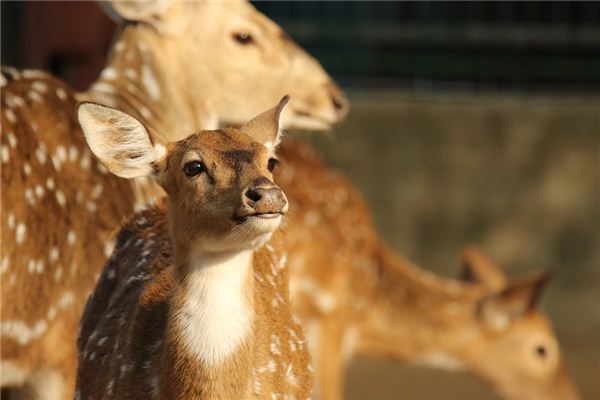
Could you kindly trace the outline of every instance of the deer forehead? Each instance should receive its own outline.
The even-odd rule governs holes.
[[[194,160],[200,160],[209,163],[222,163],[233,166],[242,162],[250,164],[267,156],[269,152],[265,146],[255,141],[249,136],[235,129],[228,129],[225,131],[218,130],[214,131],[205,131],[195,134],[180,142],[172,153],[179,155],[182,164]]]

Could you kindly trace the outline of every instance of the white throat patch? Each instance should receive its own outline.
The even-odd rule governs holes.
[[[177,323],[190,352],[196,355],[208,366],[215,366],[231,355],[247,336],[252,324],[253,312],[245,297],[246,285],[251,274],[250,267],[253,251],[244,251],[223,261],[208,262],[204,259],[192,256],[190,263],[190,275],[188,279],[187,298],[176,318]]]

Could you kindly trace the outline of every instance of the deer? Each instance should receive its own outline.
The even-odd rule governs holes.
[[[119,108],[143,121],[152,133],[152,127],[166,126],[165,135],[194,131],[190,125],[204,125],[207,129],[248,120],[258,91],[250,83],[269,79],[273,86],[260,88],[262,98],[278,98],[286,91],[295,99],[286,112],[288,127],[326,129],[343,119],[348,109],[347,101],[316,62],[290,42],[284,33],[245,3],[235,7],[222,4],[212,4],[211,18],[203,19],[201,3],[197,3],[185,12],[170,12],[168,3],[158,6],[151,2],[131,8],[124,2],[110,5],[114,14],[127,21],[111,52],[107,66],[96,83],[85,93],[72,95],[79,100],[86,99]],[[285,237],[290,263],[292,300],[308,329],[317,368],[317,391],[324,398],[340,398],[343,356],[330,354],[325,360],[319,357],[319,342],[333,341],[332,349],[342,350],[334,342],[341,336],[339,321],[354,312],[343,313],[344,308],[366,307],[362,300],[356,301],[348,286],[374,296],[382,261],[381,253],[390,254],[376,232],[367,207],[356,189],[338,172],[327,167],[308,144],[288,139],[277,148],[283,166],[276,170],[276,180],[286,193],[294,211],[287,218],[288,233]],[[8,362],[19,379],[42,387],[41,371],[52,370],[56,382],[60,371],[63,383],[74,381],[74,350],[67,352],[62,349],[75,341],[66,340],[58,345],[43,331],[24,346],[3,334],[3,347],[16,346]],[[297,73],[287,72],[294,79],[286,80],[283,66],[278,80],[267,77],[267,65],[262,64],[265,74],[247,71],[247,82],[239,80],[226,91],[210,92],[212,96],[203,96],[203,88],[213,88],[222,84],[237,57],[226,57],[216,73],[204,62],[190,63],[209,42],[221,44],[231,54],[260,53],[259,61],[280,54],[280,65],[307,67]],[[3,294],[15,299],[21,310],[8,320],[25,320],[32,329],[46,313],[45,308],[30,309],[31,291],[8,292],[4,287]],[[132,193],[125,195],[129,189],[124,187],[113,193],[105,188],[101,196],[104,201],[132,196],[138,207],[160,192],[160,187],[147,190],[148,185],[134,183]],[[175,27],[185,22],[188,15],[202,31],[195,31],[193,40],[187,42],[185,36],[172,43],[166,40]],[[61,313],[61,337],[74,336],[78,320]],[[42,304],[51,304],[67,286],[50,286],[45,280]],[[83,272],[93,277],[99,273],[104,256],[85,257],[90,262]],[[94,254],[101,254],[105,247],[110,250],[113,242],[102,239],[83,242],[87,247],[98,246]],[[75,315],[81,311],[85,297],[75,294],[69,305]],[[223,7],[231,18],[218,18],[218,7]],[[176,82],[181,91],[171,90],[166,82]],[[7,318],[6,301],[2,301],[2,319]],[[28,237],[34,232],[47,231],[27,226]],[[167,70],[167,66],[177,65],[178,76]],[[316,268],[302,268],[303,260],[313,263]],[[163,97],[170,99],[155,106],[154,99]],[[185,41],[188,52],[178,51],[180,43]],[[337,249],[334,255],[327,245],[334,242]],[[393,264],[411,265],[400,258]],[[3,96],[14,83],[10,82],[3,89]],[[36,357],[36,364],[31,363],[26,357]],[[73,249],[84,245],[75,240]],[[179,130],[172,129],[180,124],[187,124]],[[48,393],[49,389],[38,389],[38,393]],[[280,85],[289,85],[280,94]],[[217,20],[220,24],[218,28],[211,27]],[[55,366],[58,358],[64,366]],[[7,270],[10,282],[12,270]],[[71,224],[73,232],[80,231]],[[77,204],[69,199],[66,204]],[[29,280],[20,285],[25,288]]]
[[[548,279],[547,273],[538,273],[509,281],[500,268],[477,247],[470,246],[463,251],[461,280],[438,277],[389,250],[378,235],[366,204],[351,183],[339,172],[327,167],[311,147],[296,142],[293,148],[281,146],[278,153],[283,166],[276,172],[276,180],[286,193],[293,213],[288,217],[286,243],[290,272],[290,290],[293,306],[304,326],[315,369],[315,399],[343,399],[344,367],[356,355],[388,359],[420,366],[473,373],[505,399],[579,399],[578,393],[567,371],[552,324],[536,304]]]
[[[277,242],[271,242],[271,250],[262,251],[281,222],[288,206],[284,192],[273,182],[272,171],[276,164],[275,149],[281,138],[280,115],[290,98],[284,97],[277,106],[261,114],[242,127],[198,132],[176,142],[161,143],[136,119],[120,111],[93,103],[79,104],[77,115],[91,151],[111,172],[123,178],[148,177],[158,182],[167,194],[167,202],[131,217],[118,234],[116,246],[84,310],[78,342],[79,360],[75,398],[138,399],[149,398],[191,399],[306,398],[310,393],[309,355],[303,344],[301,327],[293,320],[289,301],[285,260],[278,256]]]
[[[105,8],[122,23],[101,76],[86,92],[77,93],[62,81],[45,72],[4,67],[0,76],[1,120],[0,151],[2,190],[0,203],[2,288],[0,305],[1,327],[0,384],[14,395],[38,399],[72,398],[77,363],[76,334],[84,304],[114,246],[115,232],[124,217],[164,194],[160,186],[147,179],[124,180],[111,174],[91,155],[75,116],[76,103],[85,99],[121,109],[142,121],[150,132],[159,131],[175,142],[179,133],[243,123],[289,92],[295,100],[286,108],[286,126],[308,129],[327,129],[345,119],[349,104],[343,93],[316,60],[299,47],[274,23],[247,2],[177,2],[150,1],[146,2],[106,2]]]

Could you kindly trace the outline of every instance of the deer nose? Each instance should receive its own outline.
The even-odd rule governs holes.
[[[277,186],[271,183],[267,184],[262,183],[258,185],[254,185],[245,191],[243,198],[244,205],[252,209],[254,214],[270,214],[285,213],[287,206],[287,200],[282,190]]]
[[[350,104],[348,100],[341,89],[333,82],[331,81],[326,84],[330,93],[331,97],[332,104],[339,122],[343,121],[346,117],[348,113],[350,108]]]

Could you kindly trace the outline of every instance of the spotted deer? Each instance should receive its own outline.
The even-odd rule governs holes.
[[[317,62],[291,41],[279,27],[246,2],[181,2],[149,1],[107,3],[107,8],[123,22],[101,76],[86,93],[76,93],[61,81],[43,72],[3,68],[0,78],[1,116],[0,154],[2,187],[1,196],[1,333],[1,386],[30,398],[71,398],[75,380],[76,360],[75,337],[83,306],[113,245],[113,236],[123,217],[161,191],[160,187],[139,179],[131,182],[106,173],[106,169],[91,156],[75,117],[75,106],[78,100],[87,99],[119,108],[141,120],[150,132],[161,131],[171,142],[182,138],[178,134],[245,122],[287,92],[295,98],[286,111],[286,124],[291,127],[325,129],[345,118],[349,105],[343,94]]]
[[[285,260],[264,248],[289,207],[283,191],[273,183],[271,172],[276,162],[274,151],[280,139],[279,118],[289,98],[285,97],[276,107],[258,116],[240,128],[199,132],[179,141],[164,145],[151,138],[142,123],[122,112],[92,103],[84,103],[78,107],[78,117],[91,150],[111,172],[123,178],[152,177],[168,194],[167,204],[134,216],[119,233],[117,246],[85,308],[78,340],[79,360],[75,398],[135,399],[150,398],[188,399],[301,398],[309,397],[311,385],[308,351],[304,348],[301,329],[293,320],[289,303],[287,282],[281,270],[285,268]]]
[[[276,171],[276,180],[285,191],[294,211],[288,219],[284,244],[290,263],[291,293],[294,307],[308,329],[308,337],[317,370],[317,398],[331,399],[342,398],[344,365],[355,355],[392,358],[398,361],[429,367],[474,373],[506,399],[575,399],[579,397],[564,364],[556,337],[546,316],[535,307],[546,279],[543,274],[509,282],[498,267],[474,248],[464,252],[463,280],[450,280],[437,277],[389,251],[378,237],[367,208],[352,185],[337,172],[325,166],[310,146],[289,140],[280,146],[278,153],[283,166]]]
[[[149,1],[142,7],[127,9],[127,3],[118,3],[113,11],[127,21],[112,50],[108,65],[95,85],[80,97],[115,106],[137,117],[152,131],[154,126],[167,126],[166,136],[194,130],[190,126],[174,129],[179,123],[211,128],[229,123],[241,123],[255,103],[246,100],[259,95],[251,83],[268,81],[271,86],[260,88],[260,98],[274,97],[290,91],[299,106],[290,105],[289,125],[315,129],[328,127],[342,118],[348,110],[346,101],[317,63],[290,42],[280,30],[245,3],[238,8],[220,3],[210,5],[212,18],[202,19],[203,4],[197,3],[185,12],[169,12],[169,3],[155,9]],[[278,148],[284,166],[277,173],[277,181],[286,192],[294,212],[290,215],[285,243],[290,255],[293,298],[308,325],[313,343],[334,343],[327,357],[322,359],[315,353],[320,379],[320,393],[333,393],[332,398],[341,396],[342,365],[344,361],[336,341],[343,336],[339,328],[346,325],[351,332],[354,319],[362,318],[368,304],[365,299],[353,297],[352,292],[367,293],[366,300],[376,297],[380,271],[384,269],[382,253],[389,265],[411,265],[406,261],[394,258],[385,248],[375,230],[367,208],[356,191],[340,174],[327,168],[308,145],[288,140]],[[10,304],[21,304],[11,320],[23,321],[29,328],[40,326],[35,337],[25,345],[18,344],[12,338],[3,336],[3,349],[15,345],[15,356],[9,360],[21,382],[27,376],[38,385],[49,380],[38,378],[61,370],[56,361],[60,360],[67,377],[74,369],[74,362],[69,355],[75,350],[63,351],[70,341],[57,344],[38,321],[45,322],[64,337],[74,335],[76,320],[63,311],[53,320],[46,319],[47,307],[30,308],[28,300],[35,293],[41,304],[49,304],[70,286],[49,286],[46,281],[43,292],[2,293],[18,300]],[[166,40],[178,30],[164,28],[185,25],[186,15],[195,22],[194,40],[173,36],[176,40]],[[248,77],[247,81],[237,80],[224,91],[210,91],[210,97],[201,88],[225,87],[229,68]],[[211,60],[219,63],[219,70],[198,59],[211,43],[218,43],[219,59],[211,52]],[[102,253],[104,240],[86,240],[65,248],[66,252],[85,246],[98,246],[94,254]],[[89,267],[84,272],[96,277],[104,257],[86,257]],[[251,62],[243,66],[237,64],[245,51],[254,55],[261,68],[250,70]],[[104,187],[101,198],[106,202],[122,198],[111,193],[127,193],[127,187],[112,192]],[[136,185],[133,195],[140,202],[153,192],[145,189],[146,185]],[[75,294],[69,308],[78,312],[84,300]],[[26,227],[30,235],[48,230],[39,226]],[[79,232],[78,220],[69,220],[74,232]],[[175,64],[179,75],[163,71]],[[268,70],[270,60],[274,60],[279,69]],[[174,82],[181,91],[171,90],[167,82]],[[10,280],[12,264],[8,261],[6,270]],[[36,277],[16,275],[16,281]],[[189,52],[178,51],[180,41]],[[220,6],[227,18],[218,18]],[[76,198],[67,198],[66,204],[75,204]],[[328,243],[336,243],[336,251],[332,252]],[[3,320],[7,302],[2,301]],[[22,257],[26,264],[19,271],[26,271],[27,257]],[[2,135],[3,145],[12,150]],[[117,206],[130,207],[124,201]],[[269,73],[281,78],[269,78]],[[24,120],[27,130],[30,120]]]
[[[577,399],[578,395],[566,369],[550,320],[535,306],[546,279],[544,273],[508,282],[501,269],[475,248],[465,250],[463,280],[442,279],[420,268],[389,251],[378,236],[366,206],[353,186],[336,171],[327,168],[309,146],[289,143],[278,150],[282,165],[275,178],[287,195],[293,212],[288,219],[285,247],[290,261],[290,289],[293,305],[307,330],[307,337],[315,368],[315,397],[329,400],[343,398],[344,366],[355,355],[393,359],[401,362],[474,373],[506,399]]]

